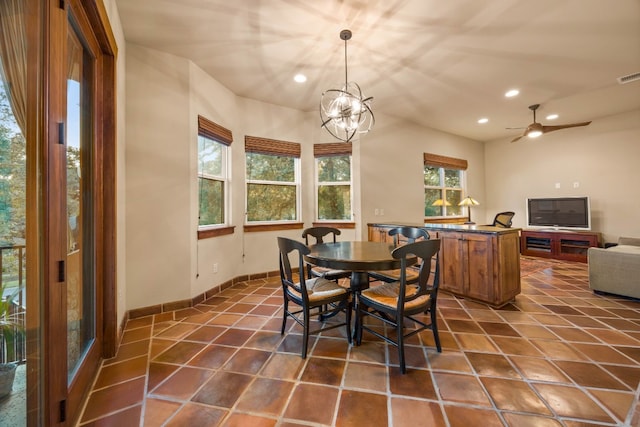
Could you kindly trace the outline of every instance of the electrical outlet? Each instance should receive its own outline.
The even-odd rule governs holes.
[[[384,214],[384,209],[380,209],[380,215],[383,216]]]
[[[555,187],[556,189],[560,189],[561,188],[561,184],[559,183],[555,183]]]
[[[573,182],[573,188],[579,188],[580,184],[577,180],[576,182]]]
[[[377,208],[375,208],[374,211],[374,215],[376,216],[380,215],[380,210]]]
[[[218,273],[218,263],[214,263],[213,266],[213,273]]]

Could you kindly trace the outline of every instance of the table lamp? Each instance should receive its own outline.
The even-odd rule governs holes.
[[[475,224],[475,223],[471,221],[471,206],[474,206],[479,205],[479,202],[472,198],[468,196],[459,202],[458,206],[463,206],[467,207],[468,213],[468,221],[464,223],[467,224]]]

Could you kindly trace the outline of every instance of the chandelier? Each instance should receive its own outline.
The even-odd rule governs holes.
[[[323,92],[320,104],[321,127],[325,128],[330,134],[339,140],[349,143],[355,135],[369,132],[375,123],[375,118],[370,107],[373,97],[365,98],[358,84],[348,81],[347,56],[347,42],[352,36],[351,30],[345,29],[340,32],[340,39],[345,41],[345,83],[341,89],[330,89]]]

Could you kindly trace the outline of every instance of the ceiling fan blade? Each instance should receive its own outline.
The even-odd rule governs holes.
[[[586,126],[588,125],[592,122],[590,121],[586,122],[584,122],[569,124],[558,125],[548,126],[543,126],[543,133],[546,133],[554,131],[568,128]]]
[[[524,135],[521,135],[517,137],[512,140],[511,143],[516,142],[521,139]]]

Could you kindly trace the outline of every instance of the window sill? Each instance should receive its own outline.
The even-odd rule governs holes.
[[[198,229],[198,240],[226,235],[233,234],[236,226],[227,226],[223,227],[204,229]]]
[[[273,231],[295,229],[302,229],[304,224],[300,222],[294,223],[269,224],[244,225],[244,232],[252,232]]]
[[[315,227],[319,226],[330,227],[341,229],[355,229],[355,222],[342,222],[322,221],[316,221],[311,224]]]

